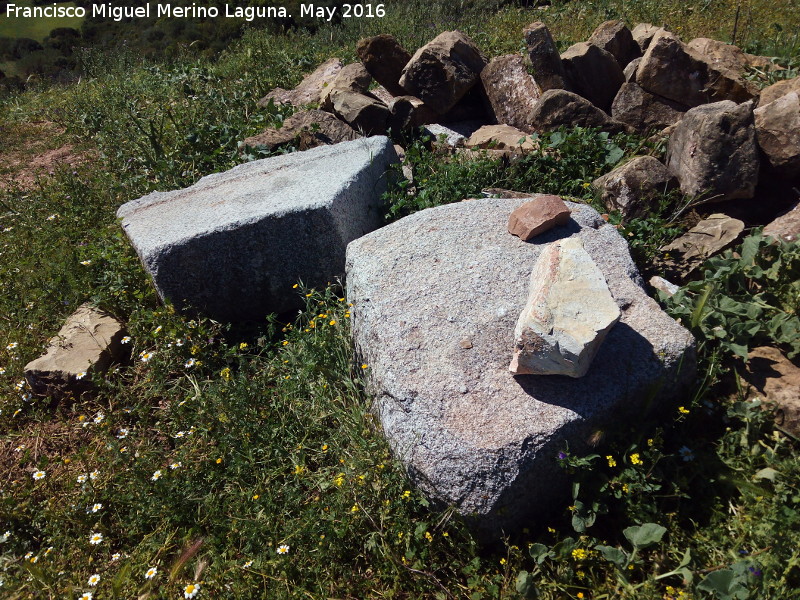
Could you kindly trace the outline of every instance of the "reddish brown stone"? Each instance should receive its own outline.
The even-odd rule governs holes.
[[[558,225],[565,225],[570,220],[570,210],[559,196],[545,195],[523,204],[513,211],[509,217],[508,232],[526,241]]]

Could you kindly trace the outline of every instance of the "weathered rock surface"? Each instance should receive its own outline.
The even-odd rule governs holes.
[[[332,111],[334,102],[333,97],[340,92],[352,92],[360,94],[366,93],[372,81],[372,77],[362,63],[352,63],[343,67],[335,77],[325,86],[320,95],[320,107],[327,111]]]
[[[456,148],[464,145],[467,139],[485,125],[479,121],[450,122],[446,126],[439,123],[430,124],[425,127],[425,131],[433,138],[434,144],[442,144],[451,148]]]
[[[390,115],[388,107],[382,102],[370,96],[354,92],[338,91],[332,95],[332,110],[338,117],[347,123],[354,129],[367,135],[379,135],[385,133]]]
[[[657,290],[662,292],[669,297],[673,296],[680,288],[679,286],[659,276],[653,276],[649,281],[650,286]]]
[[[800,367],[785,357],[781,351],[772,347],[756,347],[748,355],[748,362],[743,377],[747,383],[755,389],[765,403],[767,409],[773,404],[776,412],[775,419],[777,425],[794,436],[800,436]]]
[[[390,112],[389,125],[394,131],[411,128],[433,123],[437,120],[438,116],[436,112],[426,105],[420,99],[413,96],[404,95],[393,98],[388,107]]]
[[[356,139],[361,136],[351,127],[327,112],[315,109],[295,113],[286,119],[279,129],[267,129],[260,134],[245,139],[242,144],[243,148],[248,146],[252,148],[260,147],[272,150],[295,144],[301,151],[322,145],[328,145]]]
[[[512,54],[498,57],[491,60],[481,73],[481,80],[492,110],[493,116],[497,123],[509,125],[530,133],[534,132],[531,120],[531,116],[536,103],[542,92],[534,79],[528,72],[521,56]]]
[[[779,216],[763,228],[763,235],[781,239],[787,242],[796,242],[800,237],[800,201],[787,212]]]
[[[792,92],[800,93],[800,77],[794,77],[796,78],[779,81],[761,90],[758,106],[762,107]]]
[[[638,57],[630,61],[623,70],[623,73],[626,83],[630,83],[635,82],[636,74],[638,67],[641,62],[642,58]]]
[[[530,150],[536,147],[534,143],[529,139],[529,135],[525,132],[508,125],[488,125],[482,127],[472,134],[464,144],[465,148],[471,148],[504,150],[517,151]]]
[[[318,103],[324,87],[334,79],[344,65],[338,58],[332,58],[322,64],[310,74],[305,77],[297,87],[292,90],[287,90],[280,88],[274,89],[258,102],[258,106],[267,106],[271,100],[276,104],[291,104],[295,106],[301,106]]]
[[[479,79],[479,75],[487,62],[471,39],[460,31],[448,31],[439,35],[416,52],[405,66],[399,83],[408,93],[421,99],[434,110],[441,114],[446,113],[468,92]]]
[[[800,177],[800,94],[796,92],[791,92],[768,104],[761,106],[754,111],[754,118],[757,142],[767,159],[769,165],[775,173],[790,179]]]
[[[560,196],[548,195],[543,195],[521,205],[511,213],[508,223],[508,232],[518,237],[524,241],[529,241],[534,237],[557,226],[566,224],[570,217],[570,211]],[[520,195],[502,197],[525,197],[529,195],[513,192]]]
[[[675,35],[666,31],[660,31],[653,39],[643,57],[637,70],[636,81],[640,86],[651,93],[688,106],[697,106],[702,104],[724,100],[732,100],[739,103],[755,98],[749,82],[742,79],[741,74],[724,68],[715,67],[706,56],[690,48]]]
[[[664,129],[680,120],[688,107],[662,97],[657,96],[646,91],[635,83],[625,83],[620,89],[613,101],[611,109],[611,115],[613,119],[625,123],[641,133]]]
[[[610,109],[613,100],[625,80],[623,72],[614,56],[605,50],[593,44],[586,42],[581,42],[570,47],[561,56],[563,66],[573,90],[607,113]]]
[[[667,157],[667,166],[678,178],[681,190],[686,194],[716,201],[753,197],[759,174],[759,160],[753,117],[752,103],[737,104],[731,101],[723,101],[696,107],[688,111],[670,136]]]
[[[189,188],[170,192],[156,192],[122,205],[116,214],[162,298],[172,301],[178,309],[195,309],[223,321],[257,320],[272,312],[278,313],[297,308],[301,303],[291,287],[300,280],[308,286],[322,286],[343,272],[346,243],[382,225],[381,195],[385,191],[388,165],[399,161],[391,142],[385,137],[373,137],[242,164],[226,172],[206,176]]]
[[[609,331],[620,319],[620,309],[612,296],[602,272],[584,248],[580,238],[571,237],[549,244],[540,254],[531,274],[528,298],[515,328],[514,354],[509,369],[514,375],[563,375],[578,378],[586,375],[596,354]]]
[[[631,33],[633,38],[639,46],[642,53],[644,53],[648,48],[654,36],[661,31],[665,29],[648,23],[640,23],[635,26]]]
[[[688,42],[687,47],[701,54],[716,70],[727,74],[731,78],[738,79],[753,97],[758,96],[758,85],[743,78],[751,60],[748,55],[735,45],[729,44],[709,38],[696,38]]]
[[[549,90],[543,94],[533,111],[532,121],[538,131],[547,131],[555,129],[563,125],[570,126],[595,127],[613,133],[628,131],[628,126],[613,119],[586,99],[576,94],[563,90]]]
[[[526,27],[522,32],[526,43],[528,59],[536,82],[543,91],[554,89],[570,89],[557,47],[546,25],[541,22],[534,22]]]
[[[356,50],[357,54],[367,70],[375,80],[387,89],[393,96],[402,96],[408,94],[399,84],[403,69],[411,58],[411,56],[392,35],[382,34],[361,40],[357,45]]]
[[[634,39],[630,31],[623,21],[617,20],[611,20],[603,23],[596,28],[587,41],[605,50],[614,56],[620,67],[624,69],[631,61],[641,56],[642,52],[638,44]]]
[[[126,333],[124,326],[111,315],[87,303],[80,306],[67,320],[56,336],[51,339],[44,355],[32,361],[25,366],[25,377],[34,394],[60,397],[72,393],[78,393],[89,388],[92,376],[104,373],[113,362],[120,362],[125,355],[122,340]]]
[[[602,200],[608,210],[619,210],[625,219],[643,215],[652,208],[651,204],[657,199],[659,195],[677,187],[677,180],[660,161],[650,156],[641,156],[633,159],[595,180],[592,185],[600,192]]]
[[[735,219],[721,213],[716,213],[701,221],[686,233],[667,245],[661,248],[662,252],[675,255],[668,260],[671,266],[670,270],[684,276],[699,266],[709,257],[723,250],[736,241],[744,229],[744,224],[741,220]]]
[[[526,243],[506,233],[507,216],[526,199],[478,199],[421,211],[350,243],[347,255],[347,297],[353,306],[353,332],[356,348],[367,369],[368,388],[375,397],[374,408],[393,450],[425,493],[468,516],[488,537],[569,500],[568,482],[554,457],[566,444],[579,449],[595,427],[621,426],[628,414],[637,419],[651,397],[656,406],[679,393],[694,376],[693,338],[648,297],[621,235],[588,206],[570,203],[572,222],[543,234],[537,243]],[[547,244],[569,236],[578,237],[603,274],[622,314],[620,322],[609,332],[585,378],[562,377],[510,376],[507,363],[515,325],[527,297],[531,269]]]

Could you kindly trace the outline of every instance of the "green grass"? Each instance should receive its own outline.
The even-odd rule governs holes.
[[[728,4],[652,2],[642,4],[557,2],[545,12],[508,8],[485,13],[457,9],[461,2],[401,3],[386,20],[279,36],[253,30],[214,63],[185,57],[168,64],[149,64],[126,52],[87,54],[88,76],[73,86],[42,88],[3,100],[0,125],[20,132],[34,119],[56,122],[98,158],[76,170],[61,170],[28,190],[11,189],[0,195],[0,476],[0,596],[11,598],[76,598],[91,590],[95,597],[179,598],[187,585],[200,582],[199,598],[539,598],[554,599],[792,598],[800,583],[800,499],[797,441],[774,428],[769,415],[734,385],[734,355],[710,336],[701,346],[700,378],[680,407],[624,431],[595,431],[589,456],[564,448],[560,463],[577,485],[573,496],[496,547],[482,548],[451,509],[434,507],[411,486],[382,437],[362,381],[370,366],[354,362],[349,330],[350,308],[338,288],[298,290],[307,306],[294,321],[235,328],[177,314],[160,302],[114,217],[117,206],[152,190],[177,188],[242,161],[235,142],[283,120],[288,111],[256,109],[256,101],[274,86],[288,87],[329,55],[351,59],[358,36],[385,31],[397,33],[411,48],[450,26],[464,27],[489,54],[519,49],[519,26],[544,17],[562,43],[576,41],[607,16],[665,14],[691,35],[716,35],[728,30]],[[632,137],[609,138],[588,129],[542,136],[541,150],[510,166],[487,160],[451,161],[417,143],[408,148],[417,181],[413,196],[395,188],[387,198],[389,218],[473,195],[488,186],[556,192],[593,203],[586,183],[634,152],[663,152]],[[36,357],[67,316],[86,300],[93,300],[127,323],[131,360],[95,382],[98,393],[55,403],[29,398],[21,382],[24,363]],[[792,32],[797,16],[779,3],[751,3],[747,37],[780,55],[798,56],[791,35],[770,29],[774,18]],[[667,197],[661,211],[620,229],[644,262],[676,228],[664,231],[670,209]],[[719,285],[747,289],[751,282],[715,276]],[[759,283],[785,291],[787,283],[778,274]]]
[[[0,20],[0,37],[21,38],[29,38],[42,42],[53,29],[64,27],[79,29],[84,19],[75,17],[44,17],[40,18],[8,17],[4,6]],[[12,4],[22,7],[33,7],[34,3],[30,0],[15,0]],[[75,2],[58,3],[58,6],[69,7],[75,7]]]

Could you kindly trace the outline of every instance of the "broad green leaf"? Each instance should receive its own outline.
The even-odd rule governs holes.
[[[660,525],[653,523],[646,523],[640,526],[633,526],[625,529],[623,533],[626,537],[636,549],[643,549],[660,542],[666,532],[666,528]]]
[[[621,568],[625,565],[628,559],[627,555],[621,550],[615,547],[598,545],[594,548],[600,552],[605,559]]]
[[[527,571],[522,570],[517,576],[515,584],[516,591],[525,598],[538,598],[539,596],[538,590],[534,582],[534,577]]]
[[[773,482],[779,473],[775,469],[767,467],[760,470],[752,477],[756,480],[766,479]]]

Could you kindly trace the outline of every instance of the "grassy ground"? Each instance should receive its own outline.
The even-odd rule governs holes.
[[[521,25],[542,17],[563,45],[583,38],[603,19],[616,16],[670,23],[687,38],[704,34],[728,40],[736,4],[655,2],[644,3],[555,3],[547,10],[458,11],[459,2],[399,4],[383,22],[357,21],[338,28],[278,37],[254,30],[214,64],[186,58],[167,65],[145,64],[125,52],[88,56],[89,76],[74,86],[34,91],[4,101],[1,125],[18,135],[16,145],[31,146],[29,122],[45,120],[63,128],[65,139],[92,151],[92,162],[58,170],[26,187],[13,186],[0,193],[0,482],[0,595],[11,598],[177,598],[200,589],[197,597],[338,598],[792,598],[800,583],[797,441],[777,430],[745,389],[735,389],[736,354],[703,331],[726,303],[699,305],[692,289],[669,310],[686,312],[700,340],[701,374],[695,392],[661,420],[619,432],[597,433],[593,453],[553,456],[580,486],[553,515],[544,515],[497,548],[481,548],[452,511],[432,506],[412,488],[382,439],[361,379],[370,366],[354,362],[349,336],[350,307],[335,286],[324,290],[297,289],[307,307],[293,322],[268,321],[244,329],[179,315],[161,304],[113,216],[118,205],[152,190],[177,188],[240,162],[235,142],[287,116],[254,105],[272,86],[288,87],[329,55],[353,58],[355,40],[368,33],[394,32],[411,48],[455,25],[469,31],[488,54],[519,50]],[[662,147],[581,130],[545,137],[542,151],[505,170],[493,161],[450,162],[414,143],[408,149],[420,183],[413,197],[396,188],[389,196],[388,219],[471,195],[490,185],[557,192],[593,202],[587,183],[636,151],[660,155]],[[53,403],[31,398],[22,381],[23,364],[36,357],[67,315],[87,299],[102,305],[128,324],[130,361],[96,381],[97,394]],[[788,2],[741,4],[739,29],[751,47],[797,59],[797,14]],[[786,319],[796,316],[798,249],[787,245],[766,258],[786,266],[770,280],[726,263],[747,288],[752,281],[775,290]],[[665,209],[621,228],[642,261],[682,230]],[[718,289],[733,296],[734,285],[709,271]]]

